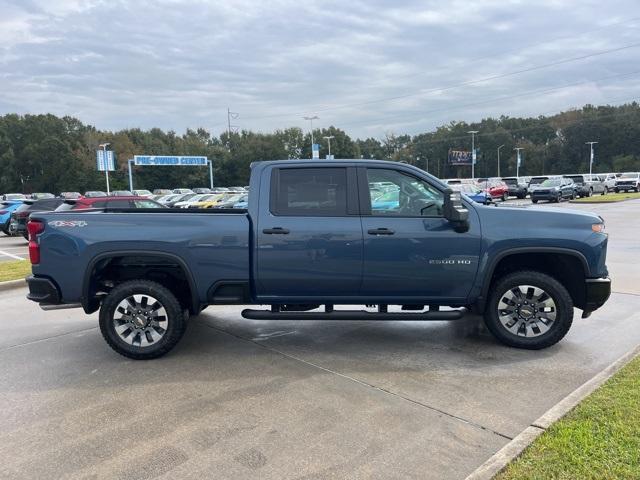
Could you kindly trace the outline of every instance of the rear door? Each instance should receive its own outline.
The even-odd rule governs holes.
[[[443,217],[444,196],[441,189],[409,172],[382,167],[358,168],[358,175],[361,194],[360,201],[363,210],[362,221],[364,240],[364,268],[361,294],[365,297],[379,297],[381,303],[386,296],[391,303],[400,299],[414,299],[416,303],[427,303],[430,298],[441,300],[466,298],[473,284],[478,267],[480,248],[480,225],[470,208],[470,229],[464,233],[455,232],[450,222]],[[386,182],[391,185],[382,195],[372,192],[369,187],[376,182]]]
[[[363,235],[358,209],[357,185],[355,167],[337,166],[328,167],[282,166],[277,165],[263,175],[261,192],[269,192],[269,196],[261,195],[258,224],[255,228],[257,239],[257,296],[264,299],[273,298],[292,301],[304,298],[329,298],[358,296],[362,275],[363,247]]]

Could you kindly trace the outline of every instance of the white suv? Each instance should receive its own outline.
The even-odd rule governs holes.
[[[619,177],[617,178],[615,186],[615,192],[625,191],[625,192],[629,191],[640,192],[640,173],[636,172],[632,172],[630,173],[624,173]]]

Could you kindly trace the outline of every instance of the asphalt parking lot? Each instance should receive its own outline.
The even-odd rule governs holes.
[[[97,328],[97,314],[87,317],[79,310],[44,312],[24,298],[25,289],[0,292],[0,441],[0,478],[259,478],[264,479],[303,478],[464,478],[559,400],[640,343],[640,287],[636,265],[640,262],[640,200],[614,204],[583,205],[565,204],[560,206],[594,211],[604,217],[610,237],[608,263],[615,293],[604,307],[587,319],[575,318],[573,328],[561,343],[541,352],[516,350],[498,344],[473,316],[462,322],[262,322],[241,319],[241,307],[212,307],[193,320],[183,341],[170,355],[154,361],[135,362],[114,354],[104,343]],[[0,237],[0,250],[24,257],[25,241]]]
[[[8,261],[12,261],[20,259],[28,259],[27,241],[21,236],[8,237],[1,233],[0,234],[0,262]]]

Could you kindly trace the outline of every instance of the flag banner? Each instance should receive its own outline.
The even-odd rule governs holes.
[[[458,150],[449,150],[448,155],[448,163],[451,165],[471,165],[474,159],[472,153],[473,152]]]
[[[96,153],[97,171],[115,171],[115,163],[114,152],[110,150],[97,150]]]

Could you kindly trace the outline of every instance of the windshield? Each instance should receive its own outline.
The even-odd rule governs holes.
[[[634,179],[638,178],[640,174],[638,173],[624,173],[618,178],[623,179]]]
[[[531,179],[530,184],[533,185],[540,184],[547,180],[547,177],[535,177]]]
[[[581,175],[566,175],[565,178],[569,178],[573,180],[575,184],[576,183],[579,184],[584,183],[585,179],[585,177]]]
[[[559,186],[561,185],[561,181],[558,179],[548,179],[544,181],[543,181],[541,185],[541,186],[548,187],[552,187]]]

